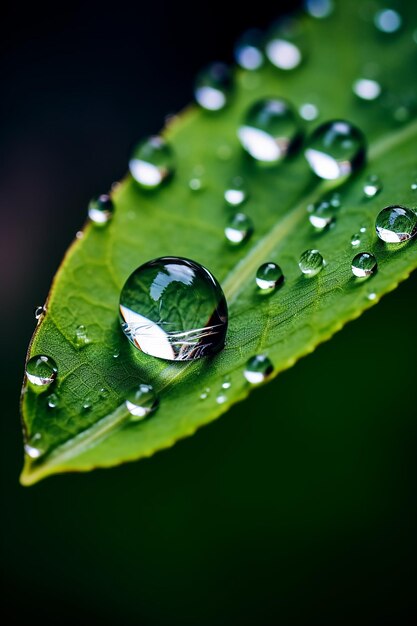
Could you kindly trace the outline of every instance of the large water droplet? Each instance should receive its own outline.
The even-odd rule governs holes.
[[[374,100],[380,96],[381,90],[381,86],[376,80],[361,78],[355,81],[353,85],[353,91],[359,98],[363,100],[370,101]]]
[[[375,227],[378,237],[383,241],[387,243],[400,243],[408,240],[414,237],[417,233],[417,214],[409,208],[393,205],[385,208],[377,215]]]
[[[257,355],[252,357],[247,361],[244,372],[244,375],[247,381],[252,384],[259,384],[265,381],[272,373],[274,368],[272,363],[270,359],[265,355]]]
[[[363,189],[364,195],[368,198],[372,198],[376,196],[381,191],[383,187],[380,178],[376,175],[370,175],[366,180]]]
[[[29,381],[34,385],[40,387],[47,387],[54,381],[57,375],[57,366],[54,360],[50,357],[42,355],[36,355],[29,359],[26,365],[26,374]]]
[[[309,141],[305,154],[307,160],[314,173],[322,179],[331,180],[337,180],[349,175],[363,163],[365,156],[365,141],[362,132],[357,128],[348,122],[339,120],[324,123],[314,131]]]
[[[393,33],[399,30],[400,26],[401,28],[402,20],[401,15],[396,11],[392,9],[387,8],[379,11],[375,14],[374,21],[375,25],[380,32],[389,33]]]
[[[88,215],[90,219],[94,224],[98,226],[102,226],[108,223],[112,217],[114,210],[114,205],[109,195],[103,194],[96,198],[91,200],[89,204],[88,211]]]
[[[42,438],[40,434],[36,433],[25,443],[24,448],[26,454],[32,459],[36,459],[43,455],[44,453],[41,442]]]
[[[228,323],[227,304],[222,290],[218,282],[208,270],[194,261],[177,257],[162,257],[144,264],[134,271],[127,280],[122,290],[120,298],[120,311],[122,328],[125,334],[134,346],[145,353],[160,358],[170,360],[192,360],[213,354],[223,348]]]
[[[224,196],[226,203],[230,206],[236,207],[241,205],[247,200],[248,196],[248,192],[244,182],[241,177],[235,177],[225,191]]]
[[[300,23],[294,19],[287,19],[279,22],[271,28],[268,34],[265,48],[266,54],[270,62],[277,68],[287,71],[292,70],[299,66],[303,59],[303,55],[301,47],[303,40]]]
[[[252,234],[254,229],[252,221],[246,214],[240,212],[232,216],[225,229],[225,233],[226,237],[230,243],[237,245],[242,243],[248,240]]]
[[[232,82],[232,75],[229,67],[223,63],[214,63],[203,69],[197,76],[194,93],[197,103],[203,108],[210,111],[217,111],[223,109],[227,103],[231,92]]]
[[[280,267],[276,264],[272,262],[267,262],[269,263],[265,263],[258,268],[256,275],[256,283],[259,288],[263,291],[271,291],[283,283],[284,279],[284,275]]]
[[[356,277],[361,278],[367,278],[376,272],[377,268],[377,261],[374,255],[370,253],[365,252],[361,252],[354,257],[352,261],[352,272]]]
[[[330,16],[333,11],[334,7],[333,0],[305,0],[305,8],[308,14],[315,18],[322,19]]]
[[[158,187],[172,175],[173,171],[173,161],[174,159],[172,150],[163,138],[159,136],[154,136],[146,139],[139,143],[135,149],[129,162],[130,171],[133,177],[140,186],[146,189],[154,189]]]
[[[244,149],[256,160],[263,163],[274,164],[283,159],[301,134],[297,116],[290,104],[282,99],[263,99],[254,103],[247,112],[243,122],[238,131],[238,137]]]
[[[148,384],[140,384],[137,390],[131,392],[125,402],[126,407],[132,417],[132,421],[139,421],[147,417],[156,410],[159,404],[159,401],[155,394],[152,386]]]
[[[304,251],[300,257],[299,263],[299,267],[302,273],[308,277],[312,277],[318,274],[323,268],[325,264],[323,257],[318,250],[313,249]]]
[[[235,45],[234,52],[235,58],[238,65],[247,70],[253,71],[261,67],[264,61],[264,56],[262,50],[262,32],[257,29],[250,29],[241,36],[237,41]]]

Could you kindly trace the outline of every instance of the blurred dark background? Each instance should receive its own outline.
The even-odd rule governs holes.
[[[2,15],[1,58],[0,174],[1,240],[0,247],[2,356],[0,366],[2,401],[2,609],[9,625],[35,619],[45,623],[88,623],[137,625],[406,624],[415,616],[416,564],[416,318],[417,314],[416,275],[332,340],[213,425],[151,459],[106,471],[50,478],[28,490],[17,483],[23,457],[18,404],[26,348],[34,327],[33,308],[45,299],[53,275],[67,246],[85,219],[87,202],[125,174],[129,149],[137,139],[161,128],[165,115],[180,109],[191,99],[194,72],[211,60],[231,60],[233,40],[249,26],[262,26],[301,3],[260,1],[230,5],[216,0],[208,3],[138,2],[133,6],[125,3],[73,2],[46,10],[38,6],[8,5]]]

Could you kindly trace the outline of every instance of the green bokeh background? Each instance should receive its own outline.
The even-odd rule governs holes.
[[[8,625],[36,619],[46,624],[87,623],[158,626],[266,625],[405,625],[415,618],[417,490],[416,354],[417,274],[308,357],[196,435],[146,460],[105,471],[52,477],[27,489],[17,483],[23,460],[18,403],[26,347],[35,323],[31,309],[45,297],[51,276],[76,229],[82,224],[89,198],[108,188],[113,180],[124,175],[130,142],[159,128],[165,112],[178,109],[190,99],[191,77],[201,65],[224,54],[239,31],[253,24],[253,6],[243,7],[232,19],[224,17],[221,1],[201,8],[201,17],[189,28],[186,8],[164,2],[147,6],[146,10],[106,13],[95,3],[75,4],[43,17],[29,13],[27,32],[17,9],[15,20],[20,29],[2,64],[7,127],[0,135],[2,227],[0,269],[6,278],[2,290],[2,354],[0,372],[2,399],[1,440],[2,511],[1,516],[3,610]],[[276,7],[260,0],[256,9],[261,27],[295,3],[288,2]],[[159,39],[155,45],[155,23],[159,23]]]

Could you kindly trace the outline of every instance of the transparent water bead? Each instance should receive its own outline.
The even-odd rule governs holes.
[[[276,264],[272,262],[268,262],[261,265],[258,269],[256,275],[256,283],[259,288],[263,291],[271,291],[281,285],[284,281],[284,275],[280,267]]]
[[[351,245],[354,247],[356,247],[360,245],[361,241],[361,237],[360,233],[355,233],[351,238]]]
[[[297,116],[291,105],[283,99],[263,99],[254,103],[247,112],[242,124],[238,130],[238,135],[241,145],[250,156],[259,162],[267,164],[276,164],[284,158],[300,136],[300,128]]]
[[[392,9],[387,8],[379,11],[375,14],[374,21],[376,28],[380,31],[386,33],[393,33],[399,30],[402,24],[402,18],[400,14],[396,11]]]
[[[253,385],[260,384],[266,380],[273,372],[273,365],[270,359],[265,355],[255,355],[248,360],[246,364],[244,372],[244,376],[249,383]]]
[[[109,195],[103,194],[96,198],[91,200],[89,204],[88,211],[88,216],[93,223],[98,226],[102,226],[108,223],[111,219],[113,215],[114,211],[114,205]]]
[[[377,268],[377,261],[374,255],[370,253],[366,252],[361,252],[354,257],[352,261],[352,272],[356,277],[361,278],[367,278],[376,272]]]
[[[250,29],[244,33],[237,41],[234,48],[234,55],[237,64],[244,69],[251,71],[259,69],[264,64],[264,56],[262,50],[262,43],[263,35],[261,31],[257,29]]]
[[[341,204],[334,203],[329,199],[327,200],[323,200],[309,207],[308,206],[309,218],[310,223],[319,231],[323,230],[331,225],[335,221],[337,212]]]
[[[211,388],[207,387],[200,393],[200,397],[199,395],[200,400],[204,400],[207,399],[210,393],[210,389]]]
[[[366,180],[364,184],[363,189],[364,195],[368,198],[372,198],[382,191],[383,186],[380,178],[376,175],[370,175]]]
[[[42,456],[44,453],[42,446],[42,438],[40,434],[36,433],[25,443],[24,448],[26,455],[35,460]]]
[[[378,98],[381,93],[381,87],[379,83],[375,80],[362,78],[356,80],[353,84],[353,91],[360,99],[368,101],[372,101]]]
[[[401,243],[411,239],[417,234],[417,213],[406,207],[394,205],[385,208],[378,214],[375,225],[377,236],[383,241],[387,243]]]
[[[53,393],[48,396],[47,401],[48,407],[54,409],[52,408],[57,408],[59,405],[59,398],[57,394]]]
[[[229,206],[235,207],[239,206],[245,202],[248,198],[248,191],[242,178],[240,176],[233,179],[224,193],[224,197],[226,202]]]
[[[153,189],[157,188],[173,174],[174,168],[174,156],[171,148],[163,138],[159,136],[152,136],[139,143],[133,152],[129,164],[129,168],[132,175],[136,182],[144,189]]]
[[[298,67],[301,63],[303,59],[303,54],[302,49],[304,41],[301,23],[294,19],[285,19],[272,26],[268,34],[265,49],[266,54],[270,62],[276,67],[282,70],[289,71]]]
[[[333,0],[305,0],[305,9],[307,13],[313,17],[318,19],[322,19],[327,17],[331,15],[334,9],[334,5]]]
[[[58,369],[54,360],[50,357],[43,355],[36,355],[29,359],[26,365],[26,375],[29,381],[34,385],[40,387],[48,387],[56,378]]]
[[[223,348],[227,329],[228,319],[227,304],[222,290],[218,282],[208,270],[194,261],[177,257],[163,257],[148,262],[136,269],[128,278],[122,290],[120,298],[120,312],[122,329],[129,340],[135,347],[145,353],[162,359],[184,361],[211,355]]]
[[[338,180],[348,176],[363,163],[365,156],[365,140],[361,131],[349,122],[341,120],[325,122],[315,130],[311,136],[305,151],[305,156],[313,172],[322,179],[331,180]]]
[[[77,326],[75,332],[74,342],[77,348],[81,348],[89,344],[90,343],[90,339],[88,335],[86,326],[81,324],[81,325]]]
[[[43,317],[46,312],[46,309],[44,305],[39,305],[41,306],[37,306],[34,310],[34,315],[36,320],[38,321]]]
[[[315,104],[306,102],[299,107],[299,113],[302,118],[307,121],[311,121],[315,120],[319,116],[319,112],[318,108]]]
[[[125,402],[125,405],[131,416],[131,421],[139,421],[147,417],[156,410],[159,404],[159,401],[155,394],[153,387],[148,384],[140,384],[138,388],[129,394]]]
[[[314,249],[304,251],[300,257],[299,263],[299,267],[301,271],[305,276],[312,277],[318,274],[323,268],[325,264],[323,257],[319,251]]]
[[[225,63],[213,63],[202,70],[198,73],[195,83],[194,95],[197,102],[202,108],[211,111],[218,111],[224,108],[227,103],[231,93],[232,85],[232,74],[230,69]]]
[[[232,217],[225,228],[225,234],[227,239],[231,244],[236,245],[246,242],[253,233],[254,229],[252,220],[245,214],[241,212],[239,212]]]

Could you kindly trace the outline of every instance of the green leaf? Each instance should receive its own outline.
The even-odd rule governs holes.
[[[254,73],[238,70],[233,100],[226,110],[212,115],[191,106],[168,127],[165,135],[176,153],[176,175],[161,189],[152,193],[142,191],[129,177],[112,192],[116,208],[113,220],[103,229],[87,223],[82,238],[74,240],[52,285],[45,316],[39,322],[28,353],[51,355],[59,367],[55,388],[39,394],[24,382],[22,408],[25,436],[29,443],[37,440],[43,453],[37,460],[26,458],[21,483],[29,485],[52,473],[107,467],[153,454],[213,420],[251,391],[243,376],[244,363],[254,354],[266,353],[275,365],[274,375],[289,367],[397,286],[417,265],[415,242],[388,247],[376,238],[374,224],[380,209],[393,203],[417,207],[417,192],[410,187],[417,179],[417,122],[412,120],[416,103],[414,70],[417,65],[417,45],[412,35],[417,23],[415,2],[403,5],[403,25],[400,33],[379,33],[369,16],[363,17],[360,2],[339,2],[332,16],[321,21],[303,17],[306,41],[305,59],[298,69],[285,73],[269,65]],[[121,332],[118,316],[119,292],[129,274],[146,260],[167,255],[188,257],[206,266],[222,284],[229,306],[230,320],[225,349],[215,357],[190,363],[164,362],[134,350]],[[368,145],[367,166],[340,188],[342,203],[334,228],[318,235],[307,219],[306,206],[322,197],[330,188],[311,174],[301,151],[274,168],[261,168],[244,157],[235,133],[244,112],[253,101],[266,96],[284,96],[297,107],[312,101],[321,112],[318,120],[304,124],[306,133],[327,119],[349,119],[364,131]],[[244,209],[256,225],[253,237],[241,247],[232,248],[225,239],[224,228],[230,214],[222,196],[229,180],[236,175],[244,176],[251,195]],[[125,396],[141,382],[151,382],[160,398],[160,408],[149,420],[131,424],[124,404]],[[378,273],[367,281],[359,283],[351,274],[351,261],[357,250],[351,246],[351,236],[363,227],[360,249],[374,253],[378,261]],[[254,276],[259,265],[267,261],[277,261],[285,273],[285,284],[271,296],[262,297],[255,287]],[[373,102],[362,101],[352,93],[352,83],[367,71],[376,71],[384,92]],[[327,265],[314,279],[301,276],[297,263],[301,253],[308,248],[320,248]],[[363,184],[369,174],[377,174],[383,182],[383,190],[372,199],[363,197]],[[197,192],[190,189],[189,182],[202,165],[204,187]],[[47,398],[53,391],[59,399],[57,408],[49,408]],[[199,397],[206,388],[211,388],[205,401]],[[227,376],[231,388],[221,388]]]

